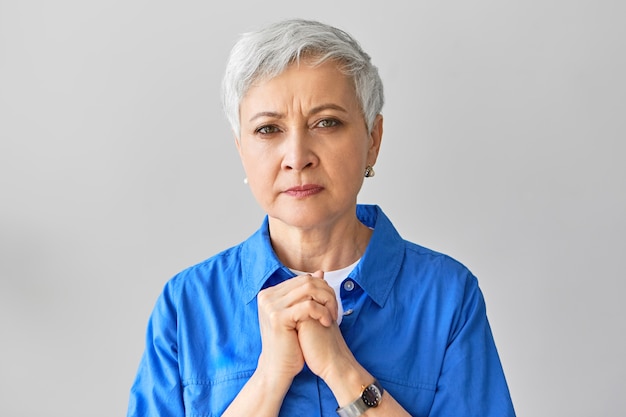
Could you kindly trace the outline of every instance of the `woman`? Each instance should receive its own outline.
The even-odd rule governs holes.
[[[485,313],[483,298],[473,274],[453,259],[403,240],[379,207],[357,205],[357,195],[365,178],[373,176],[383,132],[383,87],[376,69],[354,39],[338,29],[314,21],[288,20],[243,36],[232,50],[223,83],[224,104],[251,191],[267,215],[261,228],[244,242],[180,273],[167,283],[148,324],[146,349],[131,394],[128,416],[166,415],[171,416],[389,416],[514,416],[513,407]]]

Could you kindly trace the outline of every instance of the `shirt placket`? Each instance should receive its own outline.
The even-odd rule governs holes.
[[[344,311],[340,328],[346,329],[352,326],[358,316],[360,308],[363,302],[363,298],[365,295],[364,291],[352,277],[347,277],[342,283],[340,289],[340,295],[343,308]]]

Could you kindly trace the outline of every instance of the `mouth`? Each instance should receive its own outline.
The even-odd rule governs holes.
[[[302,198],[311,196],[319,193],[323,190],[322,186],[315,184],[306,184],[304,185],[292,187],[284,191],[284,193],[290,196],[298,198]]]

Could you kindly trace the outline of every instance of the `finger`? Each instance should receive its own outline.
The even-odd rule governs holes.
[[[323,279],[324,277],[324,271],[320,270],[316,271],[311,274],[312,277],[317,278]]]
[[[330,290],[331,292],[331,299],[325,301],[325,304],[329,309],[333,315],[335,322],[338,318],[338,301],[334,289],[325,281],[324,281]],[[324,271],[319,270],[310,275],[314,278],[318,278],[322,280],[324,279]]]
[[[312,274],[308,274],[292,278],[288,280],[269,288],[265,289],[259,293],[258,298],[259,312],[266,317],[278,313],[279,317],[281,312],[288,309],[299,303],[307,301],[314,301],[327,309],[335,322],[338,318],[338,309],[336,296],[334,291],[323,278],[323,271],[317,271]],[[326,319],[318,314],[315,319],[322,319],[326,324]],[[289,327],[295,326],[295,323],[285,324]]]
[[[280,304],[284,307],[288,307],[298,302],[305,300],[312,299],[323,305],[332,304],[336,304],[336,299],[334,291],[327,282],[319,278],[324,275],[322,271],[315,271],[316,278],[311,274],[295,277],[262,291],[264,300],[270,302],[276,302]]]
[[[334,291],[331,287],[326,284],[326,285],[323,289],[315,291],[307,291],[305,294],[309,297],[304,299],[306,300],[309,299],[325,307],[331,314],[334,320],[337,320],[338,310],[337,299]]]
[[[287,310],[290,319],[293,323],[294,329],[301,322],[311,320],[317,321],[325,327],[330,327],[336,320],[331,311],[326,307],[312,300],[305,300],[293,306]]]

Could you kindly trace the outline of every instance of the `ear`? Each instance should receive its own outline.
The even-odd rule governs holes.
[[[383,116],[380,114],[378,114],[375,119],[370,135],[370,147],[368,150],[368,155],[367,160],[368,164],[373,166],[376,162],[379,153],[382,140],[383,130]]]
[[[233,131],[233,136],[236,147],[239,154],[240,158],[242,158],[242,151],[240,137],[239,139]]]

